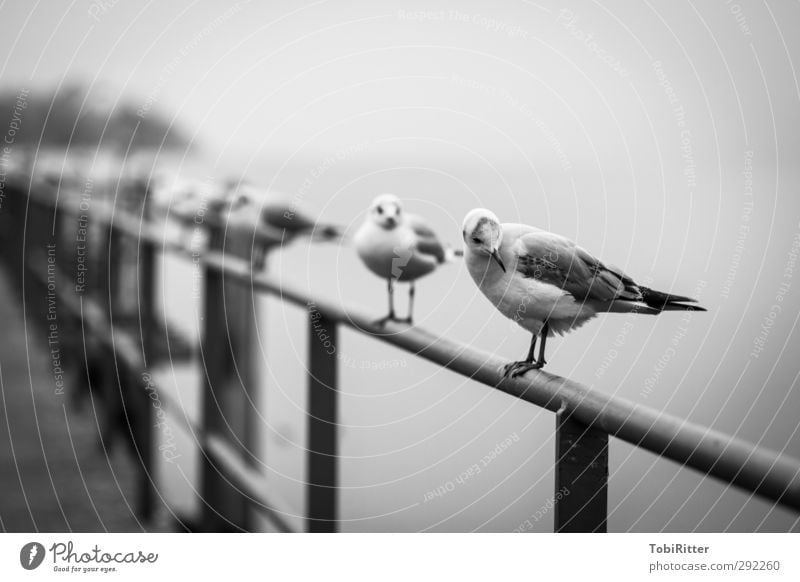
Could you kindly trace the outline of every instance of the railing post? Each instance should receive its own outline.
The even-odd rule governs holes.
[[[128,388],[132,393],[128,396],[138,402],[137,409],[141,410],[141,418],[137,424],[134,434],[138,447],[142,465],[139,477],[138,506],[140,514],[146,519],[152,518],[155,511],[157,495],[155,480],[155,442],[156,418],[150,395],[142,386],[142,379],[135,375],[130,379],[134,384]],[[155,354],[157,331],[155,301],[156,294],[155,285],[156,258],[154,245],[150,241],[137,240],[135,247],[138,251],[135,268],[136,286],[136,299],[139,309],[142,349],[142,359],[148,372]],[[134,196],[142,196],[142,219],[146,225],[150,218],[150,198],[146,183],[137,180],[134,185],[142,188],[141,192],[134,190]]]
[[[25,286],[26,317],[38,330],[48,336],[48,322],[47,317],[49,309],[53,309],[55,315],[57,307],[55,300],[55,287],[52,292],[48,290],[48,284],[51,268],[49,261],[55,259],[57,251],[53,232],[54,196],[52,204],[30,197],[28,202],[28,206],[24,253],[22,259],[23,269],[30,266],[25,264],[41,256],[46,257],[46,264],[36,265],[31,268],[47,271],[48,276],[44,282],[40,282],[28,273],[24,272]],[[53,271],[53,285],[58,284],[58,280]],[[52,306],[48,304],[48,300],[53,300]],[[52,268],[56,267],[53,262]]]
[[[122,420],[121,410],[122,408],[119,377],[113,351],[97,345],[98,353],[93,354],[93,362],[98,368],[90,371],[92,383],[91,392],[93,398],[99,397],[102,403],[103,417],[100,424],[102,442],[107,450],[112,446],[115,430],[123,434],[118,423]],[[93,280],[93,285],[101,312],[105,320],[111,324],[113,320],[113,292],[114,286],[112,282],[116,268],[113,254],[118,247],[114,239],[113,226],[110,221],[106,224],[99,224],[100,234]]]
[[[252,351],[255,341],[255,313],[252,288],[240,282],[226,281],[224,271],[207,267],[205,274],[204,332],[202,337],[201,354],[205,375],[202,428],[208,434],[220,435],[234,445],[246,462],[252,463],[257,432],[257,412],[254,408],[255,396],[255,378]],[[205,454],[202,463],[202,498],[203,507],[202,528],[206,531],[227,531],[248,530],[250,526],[250,502],[227,478],[222,469]],[[249,242],[234,238],[227,242],[222,227],[210,227],[209,250],[249,256],[249,243],[245,249],[240,243]]]
[[[114,293],[117,287],[114,276],[118,274],[119,248],[118,240],[113,228],[113,224],[110,220],[107,224],[101,225],[102,230],[100,240],[98,262],[96,270],[96,290],[99,295],[99,304],[103,309],[104,316],[111,322],[113,318],[114,304]]]
[[[0,244],[3,250],[0,256],[5,262],[9,273],[13,275],[11,280],[16,298],[20,297],[18,287],[22,269],[22,250],[24,219],[24,213],[27,196],[18,186],[6,183],[6,198],[0,201]]]
[[[58,272],[58,294],[59,298],[74,290],[75,282],[74,278],[76,266],[75,240],[77,236],[78,223],[74,215],[66,210],[66,203],[62,201],[62,205],[55,208],[54,218],[55,222],[56,265]],[[61,342],[62,365],[72,391],[73,402],[77,402],[81,387],[76,385],[81,381],[83,366],[83,340],[79,319],[67,313],[63,318],[59,312],[58,323],[59,334]]]
[[[140,371],[131,369],[112,352],[111,356],[100,363],[102,369],[100,376],[104,415],[101,437],[107,447],[111,447],[115,433],[129,444],[136,465],[138,486],[136,511],[140,518],[147,520],[153,516],[155,495],[152,470],[152,433],[153,427],[151,406],[140,375]],[[103,226],[97,280],[99,284],[100,305],[113,333],[117,326],[123,327],[129,320],[124,312],[123,294],[129,290],[123,285],[123,277],[131,272],[130,253],[123,252],[131,246],[123,231],[114,227],[113,212]],[[119,208],[125,208],[124,199],[114,199]]]
[[[338,528],[337,489],[338,482],[337,387],[337,323],[327,318],[310,303],[309,356],[307,485],[307,509],[308,531],[313,532],[335,532]]]
[[[156,270],[157,266],[155,245],[150,240],[138,240],[138,254],[136,274],[137,278],[137,300],[140,322],[142,327],[144,351],[144,362],[147,367],[152,365],[150,355],[155,355],[152,350],[157,344],[159,327],[157,326],[156,293]],[[151,218],[151,209],[150,192],[146,191],[142,209],[143,222],[148,223]]]
[[[556,457],[554,502],[555,508],[554,529],[556,533],[569,532],[586,532],[605,533],[607,528],[608,445],[609,441],[608,434],[599,429],[584,425],[572,419],[568,411],[563,410],[556,413]]]

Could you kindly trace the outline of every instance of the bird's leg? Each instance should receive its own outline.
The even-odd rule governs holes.
[[[415,284],[413,281],[410,283],[409,294],[409,299],[408,316],[403,321],[411,325],[413,322],[413,309],[415,294]]]
[[[549,326],[548,322],[545,322],[542,328],[541,333],[541,342],[539,350],[539,355],[536,363],[538,368],[542,368],[547,362],[545,360],[545,349],[547,336],[549,332]]]
[[[532,334],[532,339],[530,345],[528,354],[526,358],[525,362],[530,363],[534,360],[534,354],[537,338],[536,334]]]
[[[388,278],[387,283],[389,302],[389,313],[388,315],[389,319],[393,320],[395,319],[394,300],[394,286],[392,278]]]
[[[392,277],[387,279],[388,285],[389,311],[388,315],[376,321],[376,325],[383,326],[388,321],[395,321],[396,319],[394,307],[394,290],[393,281]]]
[[[252,270],[256,272],[263,271],[266,263],[266,247],[263,245],[255,244],[252,250],[251,261]]]
[[[534,369],[541,369],[546,363],[544,357],[546,340],[549,329],[547,322],[545,322],[540,332],[542,339],[539,351],[538,359],[534,362],[534,357],[537,335],[533,334],[528,354],[526,360],[522,361],[513,362],[503,367],[504,377],[516,377],[524,374],[528,371]]]

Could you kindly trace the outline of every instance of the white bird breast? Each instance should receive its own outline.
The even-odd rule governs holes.
[[[531,333],[538,334],[546,320],[554,333],[562,334],[581,325],[596,315],[596,311],[588,304],[578,301],[569,293],[553,285],[530,278],[526,278],[516,271],[516,265],[510,261],[506,263],[507,272],[503,273],[487,254],[485,260],[477,258],[477,253],[472,253],[467,262],[469,272],[481,291],[501,313]]]
[[[385,279],[391,278],[400,281],[412,281],[429,273],[436,267],[436,258],[422,255],[416,250],[416,236],[413,231],[400,225],[390,230],[383,229],[368,220],[358,231],[354,241],[358,254],[367,267],[376,275]]]

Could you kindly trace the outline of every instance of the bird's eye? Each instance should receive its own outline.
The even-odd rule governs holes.
[[[383,208],[380,206],[378,206],[377,209],[378,214],[383,214]]]
[[[472,242],[476,244],[481,244],[481,239],[480,239],[477,237],[472,237]]]

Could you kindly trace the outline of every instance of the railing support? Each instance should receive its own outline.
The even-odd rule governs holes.
[[[120,379],[113,351],[108,354],[102,348],[99,354],[94,355],[98,368],[95,378],[99,379],[99,384],[91,387],[92,395],[101,397],[103,409],[100,428],[102,441],[107,449],[112,446],[115,430],[118,434],[125,435],[124,429],[118,424],[124,419]],[[113,282],[115,276],[118,272],[118,261],[115,255],[119,247],[114,232],[113,223],[100,225],[100,243],[94,267],[94,276],[93,287],[98,296],[98,302],[104,318],[111,326],[113,322],[114,291],[118,288]]]
[[[573,419],[568,411],[563,410],[556,413],[556,457],[554,502],[555,508],[554,532],[586,532],[605,533],[607,529],[608,444],[609,440],[608,434],[598,429],[587,426]]]
[[[252,408],[255,397],[255,375],[252,356],[255,334],[255,314],[252,288],[241,282],[226,280],[224,271],[207,269],[205,273],[204,326],[201,348],[201,355],[205,372],[204,402],[202,426],[205,432],[221,435],[237,449],[247,464],[254,460],[257,429],[257,411]],[[250,530],[250,502],[235,485],[229,482],[222,468],[215,465],[209,456],[203,458],[202,479],[203,510],[202,527],[206,532]],[[225,232],[220,228],[210,228],[209,250],[239,254],[249,252],[249,245],[245,249],[237,239],[225,240]]]
[[[143,379],[131,371],[132,384],[130,397],[136,401],[142,417],[136,428],[135,435],[141,462],[139,476],[138,505],[141,515],[146,519],[151,519],[155,513],[158,496],[155,480],[155,453],[156,447],[154,431],[156,424],[155,412],[149,394],[140,388]],[[146,369],[150,369],[154,360],[156,340],[156,263],[155,246],[146,241],[137,238],[137,255],[135,264],[136,290],[136,302],[139,309],[142,354]],[[143,190],[139,193],[143,198],[142,216],[145,221],[149,219],[150,197],[145,183],[137,181],[136,185]]]
[[[338,445],[337,422],[337,325],[335,321],[324,316],[310,304],[308,412],[307,495],[307,509],[308,531],[313,532],[335,532],[338,528],[337,487],[338,483],[337,466]]]
[[[56,252],[55,241],[52,230],[53,226],[54,207],[42,201],[29,200],[25,237],[23,253],[21,260],[23,266],[38,256],[37,252],[42,252],[48,261],[53,260],[52,254]],[[25,318],[36,326],[36,331],[47,335],[48,327],[48,322],[47,318],[49,306],[47,302],[49,298],[53,300],[53,296],[48,297],[47,278],[42,282],[37,281],[34,277],[27,277],[24,283],[26,310]],[[49,273],[49,263],[44,263],[33,267]],[[53,314],[57,314],[57,305],[53,305]]]

